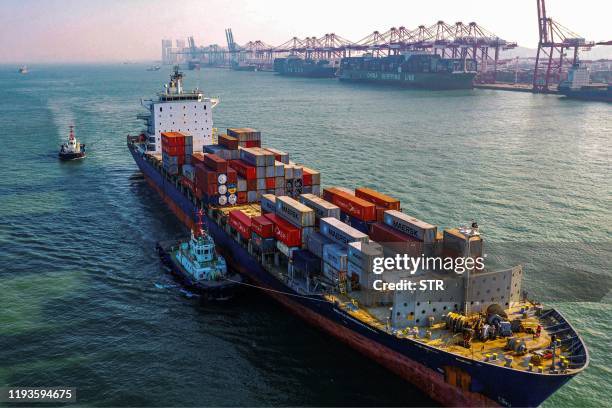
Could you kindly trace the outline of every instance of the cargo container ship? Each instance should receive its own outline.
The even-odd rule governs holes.
[[[338,75],[339,79],[344,81],[365,82],[435,90],[471,89],[477,72],[476,60],[466,59],[446,59],[434,54],[402,54],[383,57],[363,56],[342,58]]]
[[[612,102],[612,84],[600,83],[592,83],[590,79],[590,73],[587,66],[577,64],[568,72],[568,79],[560,83],[558,87],[559,93],[569,98],[574,99],[598,101],[608,102]]]
[[[262,146],[260,132],[249,128],[227,128],[227,134],[214,135],[210,108],[215,104],[200,91],[182,90],[182,74],[176,70],[164,92],[148,104],[147,129],[141,136],[127,136],[127,146],[144,177],[186,227],[193,228],[196,211],[204,210],[206,227],[229,266],[302,319],[386,367],[446,406],[537,406],[588,365],[589,355],[581,337],[559,312],[526,298],[521,291],[522,267],[493,271],[478,267],[462,275],[446,271],[424,271],[405,276],[397,272],[373,273],[376,258],[401,254],[443,254],[455,258],[463,256],[474,257],[483,254],[483,238],[477,226],[443,229],[402,213],[399,200],[370,189],[321,188],[321,172],[290,161],[288,153]],[[444,292],[424,291],[375,290],[377,284],[398,284],[437,276],[448,285]],[[192,132],[193,150],[177,152],[162,142],[163,132]],[[176,112],[183,121],[178,121],[164,112]]]
[[[333,65],[333,63],[327,60],[321,60],[305,59],[295,56],[290,56],[286,58],[278,58],[274,59],[274,71],[281,75],[288,76],[293,76],[313,78],[334,78],[336,75],[337,67]]]

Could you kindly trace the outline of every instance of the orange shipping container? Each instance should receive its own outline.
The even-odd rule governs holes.
[[[335,188],[324,189],[324,199],[331,202],[339,207],[343,212],[363,221],[376,221],[376,206],[372,203],[357,197],[346,192]]]
[[[177,132],[162,132],[161,135],[162,142],[162,146],[166,145],[167,146],[180,146],[185,144],[185,136],[183,133]]]
[[[355,190],[355,196],[375,204],[388,210],[400,210],[400,201],[394,198],[387,195],[365,187],[360,187]]]

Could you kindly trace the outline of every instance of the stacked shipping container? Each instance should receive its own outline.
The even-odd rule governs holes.
[[[171,175],[177,175],[181,172],[181,167],[186,164],[191,164],[191,159],[193,152],[193,136],[178,132],[161,132],[162,148],[162,164],[164,169]]]
[[[242,204],[259,202],[264,194],[271,194],[277,196],[284,196],[299,197],[303,192],[320,194],[320,173],[314,170],[300,166],[290,161],[287,153],[271,148],[261,148],[261,133],[249,128],[228,128],[226,134],[218,136],[218,144],[203,146],[204,152],[227,161],[228,172],[235,171],[237,175],[235,186],[228,186],[228,190],[235,188],[236,204]],[[217,171],[217,164],[209,161],[203,164]],[[204,155],[197,160],[204,162]]]

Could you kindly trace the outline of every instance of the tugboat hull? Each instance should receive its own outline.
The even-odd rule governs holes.
[[[237,274],[228,275],[225,279],[218,281],[196,281],[174,260],[168,247],[159,243],[156,246],[160,259],[165,266],[169,268],[170,272],[181,285],[190,291],[199,295],[205,300],[216,301],[228,300],[234,297],[238,290],[243,280],[241,276]]]
[[[58,157],[59,157],[60,160],[65,161],[70,161],[85,158],[85,153],[81,152],[79,153],[59,153]]]

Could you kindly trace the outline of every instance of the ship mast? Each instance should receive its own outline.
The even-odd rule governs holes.
[[[193,234],[195,238],[204,237],[206,236],[206,232],[204,228],[203,218],[204,214],[204,210],[200,209],[196,212],[197,219],[193,233]]]

